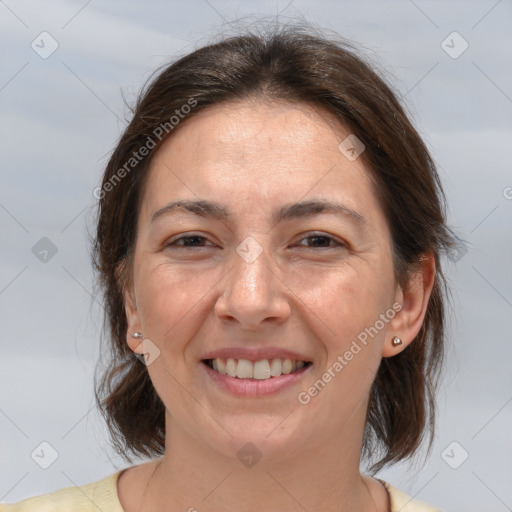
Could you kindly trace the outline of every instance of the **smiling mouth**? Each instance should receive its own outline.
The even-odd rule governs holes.
[[[274,358],[272,359],[263,359],[255,362],[245,359],[227,358],[204,359],[201,362],[211,369],[223,375],[240,379],[265,380],[297,372],[311,365],[312,362],[287,359]]]

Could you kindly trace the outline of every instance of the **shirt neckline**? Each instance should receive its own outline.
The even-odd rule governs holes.
[[[122,473],[129,468],[124,469],[120,470],[110,476],[112,480],[113,485],[112,492],[114,501],[115,500],[116,507],[119,510],[113,512],[125,512],[121,504],[118,491],[118,481]],[[392,507],[392,499],[390,489],[390,485],[385,481],[378,478],[372,477],[380,483],[384,488],[386,492],[387,498],[387,504],[386,508],[387,512],[393,512]]]

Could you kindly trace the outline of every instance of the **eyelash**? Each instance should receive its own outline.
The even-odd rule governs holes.
[[[343,243],[328,235],[322,234],[313,234],[308,236],[301,239],[300,241],[315,238],[325,239],[331,242],[334,242],[334,246],[322,247],[309,247],[301,246],[307,249],[333,249],[337,247],[343,248],[347,245]],[[178,247],[184,249],[204,247],[205,246],[190,246],[180,245],[175,242],[183,240],[198,239],[207,240],[207,238],[200,235],[188,235],[186,236],[182,236],[167,244],[166,247],[174,248]]]

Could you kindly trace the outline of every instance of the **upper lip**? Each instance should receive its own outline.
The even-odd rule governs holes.
[[[312,359],[293,351],[277,347],[263,347],[259,348],[239,347],[226,347],[220,349],[214,350],[202,355],[201,360],[224,358],[245,359],[254,362],[265,359],[288,359],[298,361],[310,362]]]

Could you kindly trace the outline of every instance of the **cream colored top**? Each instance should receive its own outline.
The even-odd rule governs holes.
[[[55,492],[35,497],[25,499],[14,504],[0,504],[0,512],[99,512],[124,512],[119,500],[117,490],[117,480],[122,471],[121,470],[99,481],[78,487],[71,487],[59,490]],[[388,491],[391,503],[391,512],[442,512],[439,510],[431,507],[406,495],[386,482],[382,482]]]

